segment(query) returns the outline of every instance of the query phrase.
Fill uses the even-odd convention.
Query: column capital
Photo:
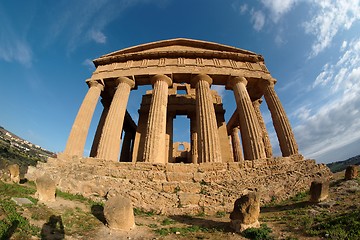
[[[254,100],[253,103],[254,104],[259,107],[263,101],[263,99],[261,98]]]
[[[228,82],[226,87],[229,89],[233,89],[234,86],[238,83],[242,83],[246,86],[248,82],[246,78],[243,76],[234,76],[233,78],[232,76]]]
[[[104,89],[104,85],[103,80],[99,79],[100,80],[87,79],[86,82],[89,87],[89,88],[94,87],[99,87],[102,92]]]
[[[152,76],[150,80],[152,85],[154,85],[156,81],[164,81],[168,84],[169,88],[172,84],[172,79],[169,77],[165,75],[157,74],[158,75],[154,75],[153,78]]]
[[[126,77],[120,76],[122,77],[118,77],[115,81],[117,84],[118,86],[121,83],[125,83],[129,85],[132,88],[136,87],[135,86],[135,82],[127,77]]]
[[[195,76],[191,79],[191,84],[194,88],[196,85],[200,80],[205,81],[209,83],[209,85],[211,85],[213,81],[211,77],[206,74],[201,74],[203,73],[199,74]]]
[[[264,87],[268,86],[273,87],[274,87],[275,83],[276,85],[277,80],[275,78],[272,78],[268,79],[261,79],[263,80],[262,82]]]

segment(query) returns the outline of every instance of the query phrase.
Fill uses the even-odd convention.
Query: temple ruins
[[[194,213],[202,211],[210,212],[222,210],[231,211],[234,200],[240,196],[242,189],[258,187],[262,195],[262,201],[270,201],[274,196],[278,199],[283,199],[309,187],[312,180],[318,177],[327,177],[331,175],[329,169],[313,160],[306,160],[299,154],[297,144],[288,119],[274,88],[276,81],[265,66],[264,59],[261,55],[242,49],[210,42],[180,38],[154,42],[127,48],[102,56],[93,61],[97,68],[86,82],[89,89],[81,105],[71,130],[64,152],[58,155],[57,159],[51,159],[45,164],[39,164],[36,169],[29,169],[28,178],[33,178],[42,171],[48,171],[58,183],[58,187],[65,191],[82,194],[91,197],[100,197],[118,194],[131,198],[135,206],[164,213]],[[139,86],[151,85],[153,89],[146,92],[140,103],[138,123],[134,122],[127,109],[129,97]],[[282,155],[278,157],[273,156],[272,147],[277,142],[271,142],[260,109],[263,99],[269,109]],[[190,142],[173,142],[174,125],[174,118],[181,115],[190,119]],[[227,91],[233,92],[236,109],[227,123],[225,120],[222,98],[216,91],[211,89],[211,85],[223,85]],[[83,155],[90,124],[100,98],[103,109],[93,141],[89,158]]]

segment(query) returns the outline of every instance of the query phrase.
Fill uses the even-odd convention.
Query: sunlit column
[[[232,146],[233,150],[234,162],[243,162],[244,160],[242,152],[242,149],[239,134],[239,129],[238,127],[234,127],[231,131],[231,136]]]
[[[83,156],[84,149],[88,132],[93,115],[100,95],[104,88],[103,84],[97,81],[88,81],[87,83],[90,87],[81,105],[73,125],[65,148],[64,153],[65,154],[73,156]]]
[[[266,127],[265,123],[260,110],[260,106],[263,100],[261,98],[252,102],[254,107],[255,112],[257,117],[261,132],[264,145],[265,149],[266,157],[268,158],[272,157],[273,153],[272,152],[272,148],[270,140]]]
[[[289,156],[294,154],[298,154],[298,148],[291,126],[286,114],[280,101],[274,89],[275,81],[266,81],[264,85],[265,85],[264,90],[264,96],[272,117],[274,127],[278,138],[281,151],[283,156]]]
[[[192,85],[194,85],[196,90],[196,117],[198,132],[198,163],[211,162],[222,162],[221,156],[220,143],[213,101],[212,95],[210,90],[210,86],[212,83],[212,79],[207,75],[203,74],[199,74],[192,79]]]
[[[239,114],[240,132],[241,132],[242,142],[244,153],[244,158],[247,160],[251,160],[265,158],[266,156],[262,139],[259,129],[259,125],[256,116],[253,106],[246,88],[247,80],[243,77],[235,77],[230,80],[230,86],[232,87],[236,101],[238,114]]]
[[[166,126],[168,95],[168,87],[172,85],[172,80],[168,77],[164,75],[156,75],[150,79],[153,85],[153,91],[150,108],[147,127],[143,159],[145,162],[162,163],[166,163],[166,158],[165,160],[166,152],[165,144],[166,134]]]
[[[128,78],[124,77],[120,77],[116,79],[117,83],[117,87],[110,106],[109,111],[106,118],[101,137],[98,149],[97,158],[114,161],[118,161],[119,157],[121,138],[122,129],[128,100],[130,93],[131,89],[135,86],[135,82]]]

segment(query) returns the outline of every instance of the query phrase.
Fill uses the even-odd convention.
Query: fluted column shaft
[[[105,122],[107,115],[109,111],[110,103],[108,100],[105,100],[104,97],[101,101],[103,105],[103,109],[95,134],[92,146],[90,153],[90,157],[96,157],[98,149],[101,136],[102,132]]]
[[[197,130],[196,117],[197,116],[192,114],[190,117],[190,122],[191,140],[191,157],[192,163],[198,163],[198,141]]]
[[[144,162],[162,163],[166,164],[166,146],[165,142],[166,136],[166,129],[168,94],[168,87],[172,84],[172,80],[168,77],[164,75],[156,75],[150,79],[153,85],[153,91],[150,108],[147,127],[145,142],[144,153],[143,158]]]
[[[265,123],[260,110],[260,106],[262,102],[262,99],[258,99],[258,100],[253,101],[253,106],[257,117],[261,132],[264,145],[265,149],[266,157],[269,158],[273,156],[271,143],[270,140],[266,127]]]
[[[281,151],[283,157],[289,156],[294,154],[298,154],[298,148],[291,126],[286,114],[280,101],[274,89],[274,82],[270,81],[265,84],[264,92],[264,96],[272,117],[274,127],[278,138]]]
[[[105,122],[100,140],[97,154],[97,158],[114,161],[118,161],[119,159],[120,148],[122,128],[123,126],[126,109],[131,88],[133,88],[135,85],[134,81],[125,77],[121,77],[116,80],[118,84],[110,106]]]
[[[244,160],[242,152],[242,149],[239,135],[239,131],[238,127],[236,127],[232,129],[231,134],[231,138],[233,150],[234,162],[243,162]]]
[[[89,87],[90,87],[81,105],[71,130],[66,146],[64,153],[73,156],[83,156],[84,149],[88,132],[93,115],[99,98],[102,90],[103,90],[104,86],[100,83],[96,81],[92,81],[88,82]]]
[[[258,123],[254,109],[246,88],[247,80],[243,77],[233,77],[230,83],[233,90],[236,101],[239,118],[240,128],[244,153],[244,158],[247,160],[253,160],[267,157],[266,156],[264,146],[260,132]]]
[[[210,86],[213,80],[207,75],[203,74],[199,74],[192,79],[192,84],[195,85],[196,91],[196,117],[198,132],[198,163],[211,162],[222,162],[220,146],[220,142],[217,125],[215,112],[214,108],[213,99],[210,89]]]
[[[122,148],[120,157],[120,161],[123,162],[131,162],[131,142],[133,139],[133,135],[134,135],[131,131],[131,130],[125,128],[124,133],[125,131],[124,137],[122,143]]]

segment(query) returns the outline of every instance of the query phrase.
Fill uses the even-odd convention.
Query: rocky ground
[[[156,214],[135,209],[135,218],[136,226],[134,230],[126,232],[114,231],[107,228],[104,224],[103,207],[101,203],[96,203],[81,196],[58,192],[56,202],[41,204],[34,198],[35,186],[31,181],[17,185],[0,182],[0,239],[133,239],[248,239],[243,235],[233,233],[229,227],[229,213],[219,212],[214,216],[198,215],[194,216],[186,215],[168,216]],[[308,199],[308,194],[305,192],[285,201],[277,202],[275,197],[271,203],[261,208],[260,222],[263,224],[261,229],[254,233],[246,236],[252,239],[284,239],[288,240],[301,239],[360,239],[360,178],[344,182],[344,171],[334,175],[330,188],[330,197],[325,201],[319,204],[309,204]],[[20,198],[28,198],[32,203],[19,206],[10,198]]]

